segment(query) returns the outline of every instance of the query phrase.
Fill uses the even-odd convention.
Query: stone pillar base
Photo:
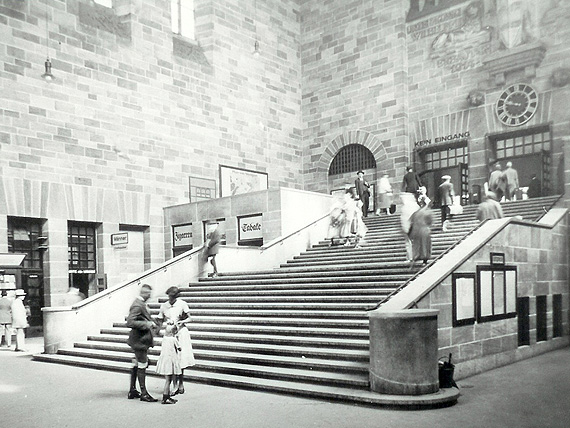
[[[383,313],[379,311],[372,312],[369,317],[370,329],[370,380],[371,390],[380,393],[396,395],[418,395],[434,393],[439,390],[438,369],[438,361],[437,310],[410,310]]]

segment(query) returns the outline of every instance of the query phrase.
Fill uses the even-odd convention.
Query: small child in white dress
[[[160,355],[156,367],[156,373],[161,374],[165,376],[165,387],[164,385],[162,404],[174,404],[178,401],[171,397],[170,390],[170,385],[174,375],[180,375],[182,372],[180,362],[180,347],[178,340],[175,336],[177,329],[173,323],[169,322],[166,326],[162,342]]]

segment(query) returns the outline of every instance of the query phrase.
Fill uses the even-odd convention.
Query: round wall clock
[[[508,126],[518,126],[527,122],[532,118],[536,111],[538,106],[538,95],[532,87],[526,84],[518,83],[510,86],[503,91],[496,103],[496,113],[499,120],[504,124]]]

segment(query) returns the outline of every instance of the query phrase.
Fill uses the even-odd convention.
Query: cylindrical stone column
[[[433,393],[439,391],[438,366],[438,349],[437,318],[438,310],[425,310],[412,309],[385,313],[379,311],[371,312],[369,316],[370,332],[370,380],[371,390],[385,394],[404,395],[419,395]]]

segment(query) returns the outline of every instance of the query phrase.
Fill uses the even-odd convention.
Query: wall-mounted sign
[[[192,223],[187,224],[179,225],[172,226],[173,242],[173,248],[188,247],[193,247],[193,238]]]
[[[502,266],[505,265],[505,255],[506,254],[502,253],[491,252],[490,255],[490,264],[493,265],[498,265]]]
[[[120,245],[124,245],[128,244],[128,232],[124,232],[122,233],[112,234],[111,237],[111,245],[114,246]]]
[[[263,224],[262,213],[253,215],[238,217],[238,244],[247,245],[262,245],[263,235]]]
[[[445,135],[418,141],[413,144],[415,148],[430,146],[436,144],[465,141],[464,140],[470,137],[470,131],[466,131],[464,132]]]

